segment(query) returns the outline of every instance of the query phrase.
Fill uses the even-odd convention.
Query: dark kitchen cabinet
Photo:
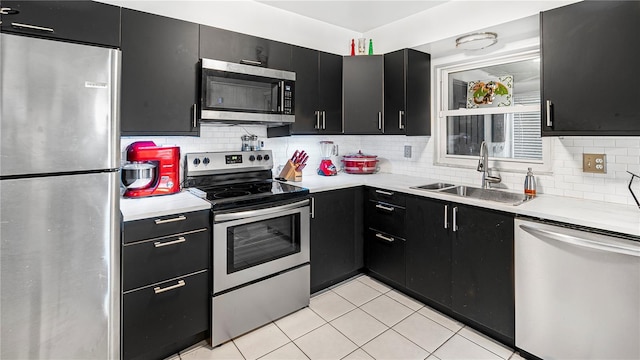
[[[402,49],[384,55],[384,134],[430,135],[431,126],[430,121],[430,54],[410,49]]]
[[[353,275],[363,267],[363,218],[362,203],[363,197],[362,188],[358,187],[317,193],[312,196],[313,205],[312,210],[310,247],[311,271],[311,292],[313,293],[335,284]]]
[[[198,52],[199,24],[123,8],[122,13],[122,63],[121,106],[121,134],[125,136],[144,135],[168,135],[197,136],[199,132],[198,111],[198,68],[199,56]]]
[[[291,59],[292,45],[284,43],[235,32],[208,26],[200,25],[200,38],[199,45],[201,58],[205,58],[224,61],[265,67],[284,70],[291,70]]]
[[[209,333],[211,300],[211,278],[210,274],[211,248],[210,211],[204,210],[146,219],[124,222],[123,227],[122,265],[122,359],[137,359],[164,358],[199,342],[207,338]]]
[[[445,202],[421,197],[410,197],[407,201],[407,216],[406,220],[407,230],[406,248],[407,252],[406,263],[406,288],[430,300],[448,308],[451,308],[451,261],[452,251],[449,228],[450,222],[449,212],[452,205]]]
[[[542,92],[541,96],[542,114],[542,136],[584,135],[640,135],[640,107],[637,100],[640,96],[640,88],[637,83],[640,73],[636,54],[640,54],[640,42],[636,39],[640,31],[640,1],[583,1],[541,13]]]
[[[369,188],[367,192],[367,197],[365,203],[365,265],[371,275],[393,285],[405,288],[405,235],[406,231],[405,222],[405,214],[406,194],[381,189]]]
[[[371,55],[369,56],[349,56],[343,58],[343,117],[345,134],[384,134],[383,113],[383,102],[384,86],[383,81],[384,67],[382,55]]]
[[[11,1],[3,0],[1,5],[0,18],[0,28],[2,32],[13,33],[30,36],[41,37],[114,47],[120,47],[120,7],[91,1]]]
[[[433,302],[440,308],[448,309],[476,327],[509,345],[514,345],[515,310],[513,249],[514,215],[486,209],[431,199],[415,197],[407,200],[407,231],[406,249],[407,289]]]

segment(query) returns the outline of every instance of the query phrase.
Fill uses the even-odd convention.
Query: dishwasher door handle
[[[561,242],[573,245],[596,250],[640,257],[640,245],[636,246],[630,245],[628,246],[609,240],[607,236],[579,231],[580,230],[567,230],[560,228],[552,231],[531,225],[526,225],[520,224],[520,228],[526,232],[538,238]],[[581,236],[576,236],[576,233],[580,233]]]

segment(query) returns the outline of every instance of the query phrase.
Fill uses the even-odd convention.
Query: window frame
[[[470,70],[507,63],[536,59],[540,59],[540,47],[536,47],[505,54],[489,57],[485,56],[434,65],[434,76],[436,80],[436,106],[434,119],[436,119],[434,132],[436,153],[435,160],[435,165],[476,169],[478,160],[477,156],[447,154],[447,117],[454,116],[487,115],[496,114],[541,112],[541,105],[516,105],[505,107],[496,107],[448,110],[449,96],[449,74],[457,72]],[[489,156],[489,167],[497,169],[498,171],[519,173],[526,172],[528,167],[534,167],[537,173],[551,173],[552,167],[552,143],[548,137],[542,137],[542,160],[497,158]]]

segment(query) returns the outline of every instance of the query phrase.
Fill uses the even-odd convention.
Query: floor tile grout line
[[[505,358],[504,358],[498,354],[473,340],[461,334],[460,335],[460,336],[490,352],[499,357],[500,359],[507,360],[512,356],[515,351],[515,349],[507,348],[511,349],[512,353],[509,357]],[[475,330],[465,325],[460,329],[460,331],[465,328],[469,328],[471,332],[472,331],[476,331]],[[487,341],[492,341],[491,339],[487,339]],[[504,346],[505,345],[499,344],[496,345]],[[479,337],[483,335],[479,333]]]

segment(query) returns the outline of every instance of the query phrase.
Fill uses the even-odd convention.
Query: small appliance
[[[332,176],[337,174],[337,170],[335,166],[331,160],[331,156],[336,155],[337,157],[337,146],[331,141],[320,141],[321,155],[322,159],[319,166],[318,171],[317,171],[319,175],[328,176]]]
[[[122,182],[126,189],[123,195],[125,197],[139,197],[170,194],[180,191],[179,174],[179,170],[180,148],[176,146],[157,146],[153,141],[141,141],[132,143],[127,147],[126,154],[127,163],[123,165],[121,177]]]

